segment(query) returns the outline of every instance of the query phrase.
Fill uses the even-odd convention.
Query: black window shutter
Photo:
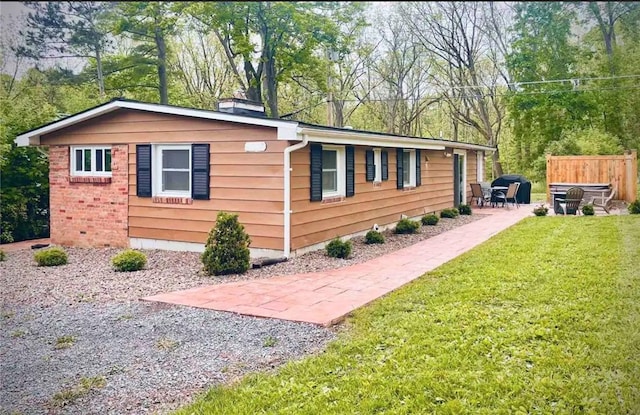
[[[375,177],[374,151],[372,150],[366,150],[365,154],[366,162],[366,181],[374,181]]]
[[[144,145],[136,145],[136,189],[138,197],[152,197],[152,181],[151,166],[152,162],[151,145],[148,144]]]
[[[322,199],[322,144],[310,144],[310,201],[321,201]]]
[[[415,150],[416,168],[416,187],[421,185],[421,151],[418,149]]]
[[[403,176],[403,152],[404,152],[403,148],[397,148],[396,151],[397,173],[397,189],[403,189],[404,185]]]
[[[388,178],[388,153],[386,150],[381,152],[381,160],[382,180],[387,182]]]
[[[350,197],[354,196],[355,192],[355,148],[352,146],[347,146],[346,149],[346,197]]]
[[[192,149],[191,153],[192,159],[192,198],[202,200],[210,200],[210,144],[192,144]]]

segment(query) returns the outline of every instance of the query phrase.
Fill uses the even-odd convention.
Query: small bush
[[[6,254],[4,250],[0,249],[0,262],[6,260]]]
[[[232,214],[220,211],[217,216],[216,224],[209,234],[204,253],[201,256],[205,271],[210,275],[222,275],[246,272],[250,266],[250,253],[249,246],[251,242],[249,235],[246,233],[243,225],[239,223],[237,214]]]
[[[471,206],[466,204],[462,204],[458,206],[459,214],[462,215],[471,215],[472,213]]]
[[[383,234],[379,232],[374,230],[370,230],[365,236],[365,243],[368,244],[380,244],[384,243],[384,238]]]
[[[629,213],[632,214],[640,214],[640,199],[638,199],[633,202],[629,204],[628,209]]]
[[[546,216],[548,212],[548,208],[543,205],[539,206],[538,206],[533,209],[533,213],[537,216]]]
[[[334,258],[340,258],[344,259],[348,258],[351,253],[352,245],[350,241],[342,241],[340,238],[336,238],[327,244],[326,249],[327,255]]]
[[[436,225],[439,221],[439,218],[434,214],[426,214],[428,215],[424,215],[421,219],[422,224],[426,226],[428,226],[426,225],[432,226]]]
[[[396,226],[395,231],[396,234],[412,234],[417,233],[420,226],[419,222],[411,220],[407,218],[404,218],[399,221]]]
[[[35,253],[34,258],[39,266],[55,266],[67,264],[68,259],[67,254],[62,248],[57,247],[53,247]]]
[[[147,260],[146,255],[139,251],[132,249],[127,249],[115,255],[111,260],[113,266],[116,271],[123,272],[128,272],[137,271],[143,269],[146,264]]]
[[[595,211],[594,210],[594,206],[590,204],[586,204],[588,205],[584,205],[581,210],[583,214],[583,215],[588,216],[594,215]]]
[[[454,208],[446,208],[448,209],[443,209],[440,213],[440,217],[443,218],[452,218],[450,219],[456,218],[459,214],[459,213],[458,209]]]

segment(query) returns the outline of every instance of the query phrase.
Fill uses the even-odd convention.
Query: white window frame
[[[375,168],[374,183],[377,183],[382,182],[382,175],[381,154],[382,150],[379,148],[373,149],[374,153],[374,164]]]
[[[96,171],[96,150],[102,150],[103,164],[103,170],[106,165],[105,160],[106,162],[105,154],[108,149],[111,153],[112,158],[111,161],[111,169],[113,165],[113,151],[111,146],[70,146],[70,176],[89,176],[112,177],[112,171]],[[76,170],[76,153],[78,149],[84,154],[85,150],[91,150],[91,171],[80,171]]]
[[[412,149],[403,149],[403,161],[409,154],[409,168],[410,172],[409,177],[409,182],[404,181],[404,176],[403,179],[403,187],[416,187],[416,151]],[[403,177],[404,175],[404,165],[403,167]]]
[[[322,148],[323,151],[336,151],[336,167],[337,187],[337,191],[331,191],[325,190],[323,185],[322,198],[327,198],[341,196],[346,196],[346,178],[345,147],[343,146],[323,145]],[[323,161],[322,172],[324,177],[324,159]]]
[[[153,168],[153,196],[178,197],[191,197],[192,187],[192,168],[193,170],[192,162],[191,145],[174,145],[165,144],[161,145],[155,145],[154,147],[152,164]],[[189,189],[186,191],[162,191],[162,177],[163,179],[162,155],[164,150],[184,150],[188,151],[189,166],[188,170],[189,174]]]
[[[477,177],[477,182],[480,183],[484,181],[484,152],[482,151],[477,151],[476,154],[476,161],[477,171],[476,169]]]

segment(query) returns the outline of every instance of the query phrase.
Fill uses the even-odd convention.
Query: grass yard
[[[212,389],[193,404],[182,409],[178,414],[414,414],[418,413],[465,414],[640,414],[640,219],[639,215],[596,217],[530,217],[478,247],[386,297],[356,312],[341,335],[323,354],[286,365],[274,374],[253,374],[234,386]]]

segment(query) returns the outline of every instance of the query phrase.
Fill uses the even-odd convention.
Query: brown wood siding
[[[127,143],[129,152],[128,167],[129,201],[129,237],[204,243],[219,211],[236,213],[252,239],[251,248],[283,250],[283,207],[284,203],[283,180],[283,152],[289,143],[277,140],[276,129],[272,128],[130,110],[119,110],[92,120],[42,137],[42,144],[82,145]],[[210,143],[210,200],[193,200],[191,204],[178,204],[156,203],[150,198],[136,197],[136,144]],[[262,141],[267,143],[266,152],[248,153],[243,149],[247,141]]]
[[[329,240],[337,236],[341,236],[369,229],[375,224],[384,225],[399,221],[400,215],[417,216],[436,211],[453,206],[453,169],[452,158],[444,158],[442,151],[433,151],[421,150],[421,170],[422,186],[409,190],[396,190],[396,162],[395,149],[389,148],[389,180],[383,181],[379,187],[365,180],[365,151],[370,147],[358,146],[355,152],[355,196],[347,198],[339,202],[328,203],[310,202],[310,170],[309,166],[310,154],[308,146],[292,153],[292,193],[292,249],[298,249]],[[425,156],[429,157],[429,162],[425,165]]]

